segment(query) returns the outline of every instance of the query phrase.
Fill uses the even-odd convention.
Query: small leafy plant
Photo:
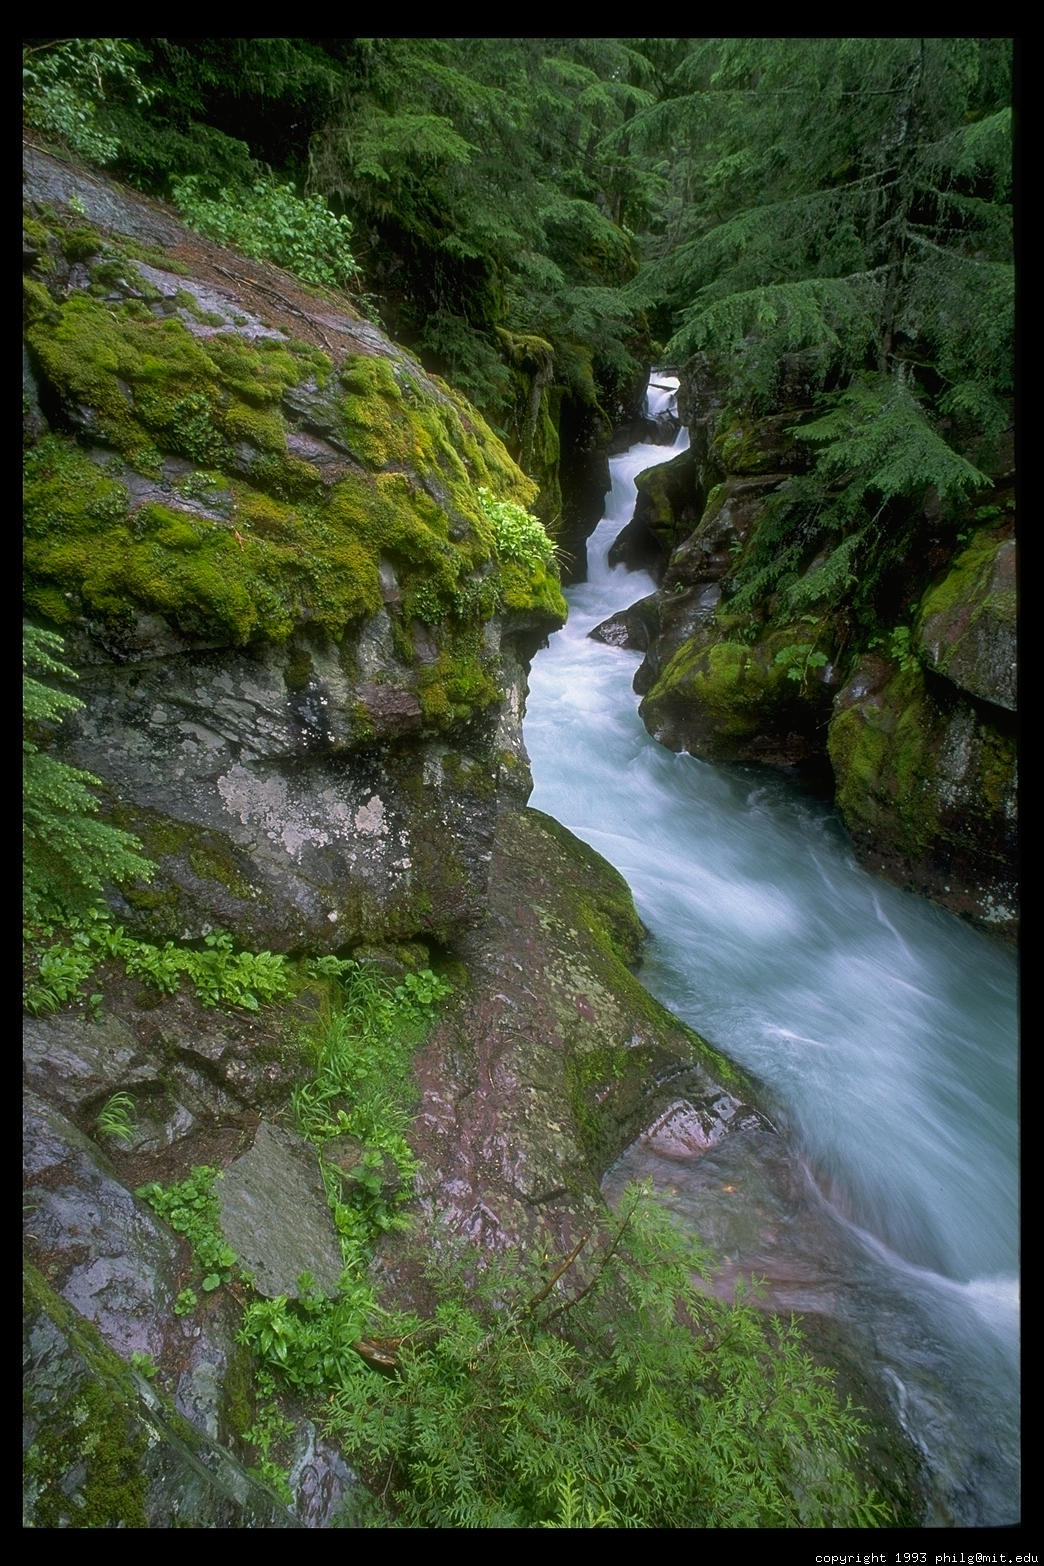
[[[113,161],[119,150],[119,141],[98,126],[97,109],[113,86],[131,94],[139,104],[147,104],[153,94],[141,82],[136,69],[141,55],[129,40],[112,38],[46,40],[23,50],[23,113],[26,123],[64,141],[73,153],[103,164]]]
[[[784,647],[776,652],[774,662],[778,666],[784,666],[787,679],[797,682],[804,688],[807,683],[810,671],[824,667],[828,661],[826,654],[815,649],[812,643],[798,643]]]
[[[236,1254],[224,1241],[219,1228],[219,1205],[214,1186],[219,1171],[209,1166],[195,1166],[187,1179],[167,1188],[154,1181],[138,1189],[135,1194],[147,1203],[191,1244],[196,1261],[203,1273],[201,1286],[206,1293],[230,1281],[237,1259]]]
[[[135,1350],[131,1353],[129,1361],[131,1368],[150,1382],[156,1379],[159,1368],[150,1353]]]
[[[400,1209],[409,1196],[417,1165],[407,1140],[410,1104],[416,1091],[409,1071],[413,1051],[433,1019],[435,1007],[450,993],[451,986],[429,969],[409,973],[397,984],[372,969],[334,959],[319,959],[331,976],[336,968],[339,978],[331,1005],[309,1041],[313,1065],[313,1079],[295,1090],[292,1101],[298,1130],[321,1150],[334,1138],[349,1137],[363,1149],[353,1173],[351,1201],[343,1198],[341,1178],[334,1168],[325,1168],[327,1186],[346,1264],[359,1266],[380,1233],[401,1226]]]
[[[537,563],[550,568],[556,561],[554,544],[537,517],[516,503],[495,498],[489,489],[482,485],[477,491],[480,507],[485,518],[492,525],[497,551],[502,559],[511,560],[530,567]]]
[[[903,625],[893,628],[886,637],[880,636],[873,637],[868,644],[870,649],[883,647],[892,661],[897,664],[902,673],[916,671],[922,664],[911,626]]]
[[[709,1261],[699,1243],[683,1236],[643,1190],[634,1189],[619,1223],[587,1237],[589,1260],[578,1263],[584,1240],[556,1265],[533,1271],[515,1257],[509,1267],[447,1249],[427,1267],[433,1310],[425,1319],[345,1301],[262,1301],[247,1311],[243,1334],[272,1374],[301,1393],[322,1397],[325,1427],[391,1507],[395,1524],[419,1527],[788,1527],[875,1526],[888,1522],[888,1509],[858,1477],[861,1422],[834,1394],[830,1373],[812,1364],[795,1327],[743,1305],[721,1303],[699,1289]],[[372,1521],[387,1527],[387,1510]]]
[[[38,942],[47,936],[40,930],[27,932],[31,974],[22,996],[26,1009],[35,1014],[51,1012],[73,999],[92,972],[107,958],[119,961],[127,974],[168,995],[177,991],[183,979],[187,979],[204,1006],[228,1006],[253,1011],[289,993],[294,981],[293,967],[285,957],[268,952],[235,952],[232,937],[226,932],[214,932],[205,937],[202,952],[168,942],[161,947],[129,937],[121,926],[113,924],[106,910],[94,907],[66,924],[63,939],[39,951]]]

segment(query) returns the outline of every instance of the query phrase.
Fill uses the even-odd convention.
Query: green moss
[[[50,1290],[39,1273],[30,1268],[26,1270],[24,1305],[27,1313],[42,1312],[56,1321],[80,1361],[80,1368],[69,1371],[62,1398],[49,1401],[45,1417],[24,1456],[23,1469],[30,1527],[146,1528],[147,1481],[141,1463],[148,1446],[145,1428],[139,1419],[139,1393],[133,1376],[91,1327]],[[27,1416],[32,1418],[35,1408],[27,1402]]]
[[[713,486],[707,496],[703,514],[701,521],[705,522],[720,511],[728,494],[728,486],[724,481]]]
[[[692,641],[683,645],[665,667],[646,700],[650,709],[661,703],[682,700],[712,714],[719,733],[735,739],[750,737],[763,729],[766,713],[777,710],[781,697],[790,698],[784,669],[775,663],[770,648],[723,640],[708,647]]]
[[[24,210],[22,227],[24,236],[29,244],[41,252],[40,258],[35,262],[38,266],[51,238],[52,231],[41,221],[28,210]]]
[[[423,463],[432,453],[420,450],[419,435],[400,416],[403,400],[391,363],[383,357],[359,356],[348,361],[341,371],[340,378],[344,393],[341,403],[342,432],[353,452],[365,466],[377,471],[391,463]]]
[[[534,612],[547,616],[559,624],[564,624],[568,613],[568,607],[557,576],[540,563],[529,569],[514,561],[507,561],[501,565],[502,601],[507,609],[519,612]]]
[[[917,669],[899,672],[873,701],[847,707],[833,718],[828,733],[828,748],[837,783],[836,802],[851,831],[879,838],[912,858],[923,854],[940,829],[929,781],[932,773],[932,752],[937,739],[938,717],[927,698],[922,674]]]
[[[458,751],[450,751],[442,759],[443,774],[452,792],[465,792],[474,797],[495,798],[498,791],[498,781],[495,769]]]
[[[501,698],[500,686],[475,636],[462,635],[454,638],[452,644],[440,653],[434,663],[419,665],[417,673],[417,692],[423,714],[427,722],[437,728],[447,727],[481,709],[495,704]]]
[[[324,488],[321,474],[315,466],[284,451],[268,451],[261,454],[251,465],[251,480],[272,495],[286,501],[315,505],[323,499]]]
[[[137,241],[125,235],[119,235],[113,242],[117,248],[129,257],[142,261],[160,270],[187,277],[192,276],[192,268],[173,257],[168,250]]]
[[[233,444],[244,442],[264,453],[286,454],[286,433],[284,423],[277,412],[255,406],[249,403],[232,398],[223,410],[222,427],[227,440]]]
[[[606,1123],[605,1103],[613,1085],[641,1068],[642,1061],[634,1057],[647,1052],[628,1050],[622,1047],[607,1046],[573,1053],[565,1061],[567,1099],[575,1128],[586,1156],[595,1169],[605,1166],[615,1151],[615,1137]]]
[[[59,308],[45,286],[34,278],[26,277],[22,281],[24,322],[27,327],[44,323],[56,323],[60,316]]]
[[[223,834],[194,823],[189,823],[140,807],[119,806],[112,814],[113,823],[139,837],[149,858],[157,862],[161,871],[155,885],[144,889],[145,897],[127,895],[127,900],[137,907],[158,909],[168,906],[180,896],[177,886],[165,881],[163,870],[163,859],[177,859],[187,863],[199,878],[219,883],[233,895],[246,901],[255,901],[259,894],[245,872],[248,861]]]
[[[980,769],[981,791],[987,811],[999,814],[1004,811],[1014,794],[1018,757],[1018,747],[1014,737],[1002,734],[994,730],[984,730],[982,741]]]
[[[712,453],[721,469],[730,474],[743,475],[754,474],[792,466],[798,458],[798,446],[786,426],[794,420],[794,415],[755,419],[746,411],[739,412],[726,410],[719,417],[711,446]]]
[[[990,580],[997,555],[998,539],[996,532],[990,527],[980,532],[956,558],[946,576],[925,594],[920,610],[920,618],[950,613],[973,604],[978,614],[990,608],[1002,620],[1014,623],[1016,611],[1016,597],[1014,589],[1001,593],[990,593]]]
[[[438,629],[439,659],[424,671],[423,699],[431,722],[450,723],[497,698],[495,672],[480,647],[480,629],[501,604],[561,621],[566,610],[553,570],[498,569],[491,527],[477,500],[478,485],[527,506],[535,492],[473,410],[446,387],[432,391],[406,358],[357,355],[339,373],[343,433],[363,466],[328,488],[316,467],[289,454],[283,402],[292,386],[330,378],[330,360],[313,348],[276,339],[247,341],[230,330],[199,340],[177,318],[157,315],[142,299],[105,302],[80,292],[57,304],[40,284],[29,282],[28,339],[53,396],[93,444],[110,446],[129,467],[160,477],[164,455],[190,459],[226,495],[227,516],[204,518],[176,501],[150,501],[131,513],[125,486],[67,438],[51,437],[32,454],[26,469],[26,599],[33,611],[63,625],[85,614],[115,630],[131,626],[140,612],[160,615],[188,636],[225,639],[231,645],[285,640],[306,623],[333,640],[382,607],[380,568],[385,561],[395,568],[401,595],[389,608],[396,648],[407,666],[416,661],[408,622],[418,619]],[[117,283],[125,269],[109,250],[95,268],[99,287]],[[198,316],[187,294],[178,306]]]
[[[96,297],[105,297],[114,292],[123,293],[132,285],[135,294],[147,301],[155,301],[162,298],[161,291],[148,281],[122,256],[108,254],[90,267],[90,293]],[[133,278],[133,284],[128,283],[129,277]]]
[[[313,665],[311,656],[305,648],[295,645],[289,649],[286,663],[284,667],[284,680],[288,691],[294,692],[306,689],[312,678]]]
[[[61,249],[67,260],[73,263],[85,260],[102,249],[103,241],[98,231],[89,224],[80,224],[74,227],[63,229],[60,236]]]
[[[376,611],[381,602],[377,555],[344,527],[309,528],[294,510],[245,486],[236,486],[237,510],[229,525],[202,519],[197,514],[151,503],[128,516],[125,488],[70,443],[53,436],[36,447],[26,465],[25,597],[28,604],[62,623],[69,623],[82,608],[113,626],[128,623],[136,608],[163,615],[186,633],[207,636],[218,632],[237,645],[259,636],[284,641],[296,625],[308,619],[330,634],[341,635],[346,625]]]

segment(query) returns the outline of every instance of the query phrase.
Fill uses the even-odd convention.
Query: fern
[[[849,502],[874,494],[886,501],[900,495],[917,503],[933,488],[942,502],[955,502],[991,480],[953,450],[931,425],[910,386],[897,376],[867,375],[849,386],[826,415],[792,431],[796,438],[817,445],[817,474],[831,482],[840,482]]]
[[[401,1341],[394,1377],[376,1377],[362,1365],[350,1365],[327,1410],[328,1425],[350,1454],[394,1494],[399,1522],[416,1527],[736,1527],[872,1525],[886,1520],[886,1511],[856,1476],[862,1425],[834,1396],[830,1375],[812,1363],[792,1325],[766,1321],[749,1307],[718,1303],[698,1289],[708,1261],[699,1244],[682,1236],[662,1211],[635,1191],[619,1230],[600,1237],[584,1283],[567,1280],[565,1299],[528,1279],[462,1258],[467,1282],[447,1256],[433,1265],[429,1280],[437,1305],[428,1324],[408,1317],[394,1328]]]
[[[24,673],[23,798],[23,915],[29,924],[68,917],[100,901],[107,887],[152,878],[156,867],[144,856],[138,839],[95,818],[100,804],[94,790],[102,782],[92,774],[61,762],[39,749],[45,729],[84,705],[80,700]],[[27,625],[23,631],[23,668],[74,680],[75,672],[62,660],[63,640],[54,633]]]

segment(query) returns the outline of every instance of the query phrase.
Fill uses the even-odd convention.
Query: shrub
[[[477,492],[483,515],[493,528],[497,551],[502,560],[512,560],[529,567],[539,564],[550,568],[555,562],[554,544],[537,517],[514,502],[496,499],[488,488],[480,487]]]
[[[225,188],[212,195],[206,194],[199,176],[188,176],[174,183],[173,198],[186,221],[200,232],[222,244],[232,245],[255,259],[270,260],[310,282],[345,289],[358,280],[360,273],[350,248],[352,228],[349,218],[332,213],[320,195],[298,196],[293,186],[259,178],[250,187]]]
[[[887,1521],[887,1509],[864,1485],[858,1474],[861,1424],[833,1393],[831,1373],[811,1362],[796,1327],[741,1304],[722,1304],[699,1289],[708,1257],[642,1191],[634,1190],[619,1229],[593,1238],[601,1253],[582,1281],[571,1282],[574,1255],[539,1279],[521,1280],[518,1269],[476,1271],[474,1257],[457,1273],[442,1257],[429,1279],[437,1302],[431,1319],[389,1318],[371,1344],[385,1347],[394,1373],[376,1373],[361,1352],[342,1360],[328,1413],[328,1427],[376,1486],[393,1498],[399,1523],[419,1527],[638,1527],[671,1528],[875,1526]],[[564,1298],[552,1285],[564,1279]]]
[[[118,139],[100,129],[96,120],[98,103],[105,99],[107,85],[117,84],[134,95],[138,103],[147,103],[151,95],[138,77],[135,67],[140,55],[131,43],[124,39],[98,38],[57,40],[26,48],[23,53],[23,115],[26,123],[62,140],[73,153],[102,164],[113,161],[119,151]]]

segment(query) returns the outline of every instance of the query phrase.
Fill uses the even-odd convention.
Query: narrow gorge
[[[986,39],[959,147],[942,130],[923,166],[970,196],[929,198],[909,135],[955,42],[879,40],[887,119],[857,130],[883,191],[902,186],[901,223],[871,209],[863,268],[848,217],[825,237],[822,284],[788,215],[779,242],[797,279],[778,283],[742,208],[709,230],[687,203],[762,198],[733,93],[759,98],[748,135],[791,165],[771,84],[798,67],[734,41],[655,40],[29,40],[23,154],[23,1528],[798,1528],[826,1539],[982,1538],[1020,1524],[1017,561],[1011,395],[967,380],[941,304],[923,302],[908,258],[927,232],[960,251],[991,215],[1003,74]],[[871,174],[832,150],[809,200],[863,199]],[[845,105],[853,65],[830,39],[811,49]],[[546,125],[524,128],[501,52],[543,103]],[[536,221],[492,157],[514,148]],[[559,130],[599,174],[560,170]],[[933,407],[908,367],[930,342]],[[722,140],[685,120],[703,94]],[[698,147],[710,173],[685,184]]]

